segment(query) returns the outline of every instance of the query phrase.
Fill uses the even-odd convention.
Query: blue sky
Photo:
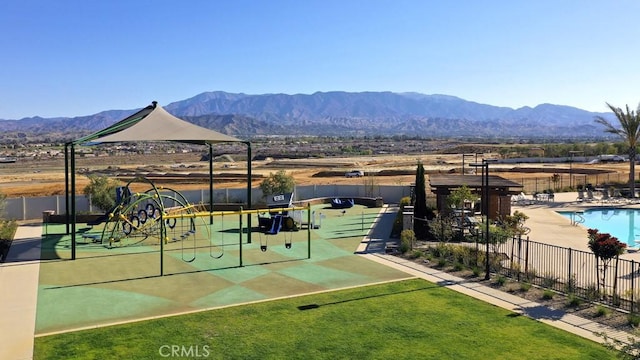
[[[385,91],[451,95],[475,102],[516,108],[547,103],[572,106],[592,111],[607,111],[605,102],[635,109],[640,101],[640,27],[638,23],[640,0],[527,0],[446,1],[416,0],[229,0],[5,0],[0,3],[0,119],[17,119],[30,116],[81,116],[111,109],[136,109],[156,100],[163,105],[209,91],[260,93],[310,94],[319,91]]]

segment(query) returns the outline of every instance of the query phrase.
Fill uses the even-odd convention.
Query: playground
[[[336,209],[327,204],[318,204],[294,211],[313,212],[317,219],[315,224],[296,224],[296,229],[274,231],[273,223],[266,229],[260,229],[259,211],[244,212],[240,211],[189,213],[187,204],[172,215],[164,209],[166,215],[154,225],[144,225],[155,220],[149,216],[143,224],[131,220],[131,214],[147,208],[150,202],[138,201],[135,209],[130,207],[113,221],[97,225],[77,224],[76,260],[71,260],[72,237],[65,233],[65,224],[46,224],[43,230],[36,322],[36,335],[94,327],[221,307],[404,278],[407,274],[370,261],[354,254],[364,237],[369,234],[374,223],[386,222],[387,232],[396,214],[384,214],[381,209],[355,205],[347,209]],[[247,217],[251,217],[254,226],[247,228]],[[116,241],[116,234],[130,233]]]

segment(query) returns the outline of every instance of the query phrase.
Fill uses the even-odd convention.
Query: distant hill
[[[594,113],[567,106],[547,104],[516,109],[476,103],[448,95],[428,95],[416,93],[369,92],[317,92],[313,94],[273,94],[251,95],[217,91],[202,93],[191,98],[161,106],[171,113],[190,122],[233,136],[249,137],[263,135],[326,135],[330,136],[419,135],[425,137],[511,137],[530,138],[541,137],[554,138],[605,137],[602,127],[594,123],[594,117],[600,115],[615,121],[612,113]],[[52,128],[67,133],[75,131],[93,131],[101,129],[133,113],[135,110],[107,110],[94,115],[69,118],[30,118],[0,121],[0,131],[31,131],[43,133]]]

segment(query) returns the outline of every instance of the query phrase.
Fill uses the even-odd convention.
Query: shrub
[[[463,264],[459,262],[456,261],[453,266],[453,270],[456,271],[461,271],[465,268]]]
[[[577,296],[574,294],[569,294],[567,298],[567,306],[571,307],[575,307],[574,308],[579,306],[582,304],[582,300]]]
[[[84,194],[91,197],[92,204],[104,211],[108,211],[114,208],[116,204],[116,189],[119,185],[119,182],[105,176],[88,175],[89,183],[83,190]]]
[[[554,294],[554,292],[548,289],[544,290],[544,291],[541,299],[547,300],[551,300],[553,298]]]
[[[565,285],[565,291],[569,294],[574,294],[576,289],[576,282],[577,282],[575,274],[572,274],[569,279]]]
[[[446,258],[450,256],[452,252],[453,247],[448,245],[448,244],[440,242],[436,246],[433,250],[434,255],[438,257]]]
[[[520,290],[524,292],[526,292],[530,290],[532,285],[528,282],[521,282],[520,285]]]
[[[629,324],[635,327],[638,327],[636,326],[640,325],[640,315],[638,314],[632,313],[628,315],[627,319]]]
[[[499,275],[496,279],[496,283],[500,286],[504,286],[507,280],[505,276],[501,275]]]
[[[611,311],[606,307],[602,305],[598,305],[596,308],[596,311],[595,316],[598,317],[607,316],[609,315]]]
[[[265,198],[270,195],[283,194],[292,192],[295,186],[295,182],[293,176],[289,175],[288,176],[284,170],[280,170],[274,174],[275,173],[270,173],[269,176],[260,183],[260,188],[262,191]]]
[[[441,268],[446,266],[447,262],[448,261],[444,258],[442,257],[441,256],[438,260],[437,266]]]
[[[400,250],[403,254],[410,250],[412,250],[416,239],[414,231],[409,229],[404,229],[406,230],[402,230],[400,237],[401,239]]]
[[[18,226],[15,220],[0,220],[0,240],[13,240],[14,236]]]
[[[475,277],[476,277],[480,276],[481,272],[480,268],[476,267],[475,266],[472,270],[474,278]]]
[[[586,299],[590,302],[592,302],[596,300],[600,297],[601,294],[600,294],[596,285],[592,283],[587,286],[585,290],[585,295]]]
[[[471,264],[472,256],[472,249],[466,246],[454,246],[452,249],[452,254],[455,260],[455,261],[459,262],[463,264],[467,267]]]
[[[422,251],[418,250],[413,250],[408,256],[409,259],[417,259],[423,256],[424,255]]]

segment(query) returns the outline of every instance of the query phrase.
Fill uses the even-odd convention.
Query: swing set
[[[299,226],[289,214],[288,208],[293,208],[293,193],[285,193],[271,196],[267,198],[268,215],[267,217],[266,212],[258,213],[258,222],[260,230],[259,234],[260,240],[260,250],[265,253],[268,248],[268,241],[269,237],[274,237],[283,231],[284,243],[286,249],[291,249],[292,245],[293,232],[298,231]]]
[[[137,178],[116,190],[117,205],[90,226],[105,223],[100,235],[92,235],[94,243],[98,243],[109,249],[133,246],[147,246],[160,245],[160,275],[164,275],[164,254],[166,245],[179,242],[179,247],[173,246],[173,250],[180,252],[180,259],[187,263],[195,262],[198,256],[208,252],[208,258],[215,260],[223,258],[225,247],[233,244],[225,244],[226,217],[238,215],[238,234],[239,266],[243,267],[243,216],[258,215],[260,243],[260,252],[266,252],[268,248],[268,238],[283,237],[285,249],[292,249],[293,233],[299,230],[300,226],[288,213],[295,210],[300,216],[302,211],[307,211],[308,217],[307,223],[310,223],[310,206],[294,208],[291,204],[292,193],[273,197],[275,201],[271,203],[268,209],[244,210],[240,206],[238,211],[207,211],[204,207],[192,204],[179,192],[172,189],[157,187],[148,178]],[[132,182],[144,182],[149,184],[150,188],[143,192],[131,192]],[[307,240],[308,250],[307,258],[311,257],[310,234],[310,226],[306,226],[308,230]],[[260,216],[269,212],[269,217]],[[215,236],[214,232],[220,232],[219,236]],[[220,219],[214,223],[214,218]],[[213,230],[219,226],[218,231]]]

